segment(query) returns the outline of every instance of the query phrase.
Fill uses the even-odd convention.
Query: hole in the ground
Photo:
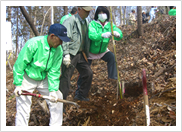
[[[141,94],[143,94],[143,87],[142,82],[131,82],[129,83],[125,83],[125,91],[124,96],[127,97],[137,97]],[[149,92],[151,85],[150,83],[147,83],[147,91],[149,94],[150,90]]]
[[[126,83],[125,86],[125,92],[124,96],[127,97],[138,97],[141,93],[142,95],[143,91],[142,82],[135,82],[133,83]]]

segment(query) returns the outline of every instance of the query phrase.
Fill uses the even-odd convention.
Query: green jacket
[[[89,27],[89,38],[91,39],[90,50],[89,50],[90,52],[95,54],[102,53],[106,51],[109,43],[110,38],[102,38],[101,34],[107,32],[111,32],[111,24],[112,23],[108,22],[104,25],[104,27],[101,25],[99,21],[96,21],[94,20],[90,22]],[[113,31],[117,31],[120,35],[120,38],[118,38],[114,37],[115,40],[121,40],[123,36],[122,31],[113,24]]]
[[[172,9],[167,13],[172,16],[176,16],[176,9]]]
[[[56,48],[50,48],[48,43],[47,40],[48,35],[45,36],[40,36],[32,38],[26,42],[25,46],[22,49],[14,65],[13,70],[14,81],[13,84],[17,85],[15,86],[20,86],[22,85],[23,77],[24,73],[26,72],[28,76],[32,79],[37,80],[44,80],[47,75],[48,79],[48,87],[49,91],[57,91],[59,87],[59,78],[61,73],[60,71],[60,67],[62,62],[62,58],[63,52],[61,45]]]
[[[66,15],[61,18],[60,23],[61,24],[63,24],[64,20],[65,20],[71,16],[72,16],[70,13]]]
[[[63,53],[64,55],[69,54],[76,55],[79,50],[81,43],[82,37],[81,26],[78,13],[74,15],[73,15],[64,21],[63,24],[67,29],[67,36],[72,39],[71,40],[70,42],[63,42],[62,46],[63,50]],[[90,45],[90,39],[88,37],[88,29],[87,27],[86,36],[86,45],[84,45],[84,51],[88,58],[89,49]],[[86,23],[88,28],[89,23],[88,22],[86,18]]]

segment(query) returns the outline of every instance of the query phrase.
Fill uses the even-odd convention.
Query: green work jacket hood
[[[48,43],[47,40],[48,35],[44,36],[40,36],[29,39],[24,46],[19,54],[17,59],[14,65],[13,70],[14,81],[13,83],[17,86],[22,86],[23,76],[25,72],[31,79],[38,80],[44,80],[47,75],[48,79],[48,87],[49,91],[57,91],[59,87],[59,79],[61,72],[60,73],[60,68],[62,61],[63,51],[61,45],[56,48],[50,48]]]
[[[110,38],[102,38],[102,33],[109,32],[111,32],[111,24],[110,22],[106,22],[104,26],[98,21],[97,21],[94,20],[90,22],[89,27],[89,37],[91,41],[90,48],[90,50],[89,51],[94,54],[102,53],[106,51],[109,43]],[[113,31],[116,31],[120,34],[120,38],[118,38],[114,37],[115,40],[121,40],[123,36],[122,31],[113,24]]]
[[[65,20],[73,15],[70,14],[70,13],[66,15],[61,18],[60,23],[61,24],[63,24],[64,20]]]
[[[72,39],[71,40],[70,42],[63,42],[62,46],[64,54],[64,55],[69,54],[76,55],[79,50],[81,43],[82,37],[83,37],[81,28],[81,24],[79,19],[79,15],[78,13],[75,15],[73,15],[64,21],[63,24],[67,29],[67,36]],[[84,53],[85,51],[87,58],[88,56],[90,44],[90,39],[88,37],[88,26],[89,24],[87,19],[85,19],[86,21],[86,25],[87,27],[85,39],[86,43],[84,46]]]

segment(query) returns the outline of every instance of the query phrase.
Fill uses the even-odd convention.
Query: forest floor
[[[121,100],[119,95],[117,96],[117,90],[108,79],[107,68],[106,62],[99,60],[93,60],[91,67],[94,73],[91,87],[88,98],[91,100],[87,102],[83,101],[77,101],[81,108],[76,108],[74,105],[66,104],[66,113],[63,114],[63,126],[145,126],[145,118],[142,80],[142,69],[146,69],[147,79],[147,86],[149,102],[150,118],[150,126],[176,126],[176,17],[172,17],[167,15],[164,15],[157,18],[152,22],[143,24],[144,34],[141,38],[136,35],[131,35],[132,32],[136,30],[136,27],[127,26],[119,27],[122,31],[125,39],[116,42],[117,61],[120,79],[120,81],[125,81],[125,91],[124,96]],[[16,99],[13,93],[14,88],[13,81],[13,74],[7,65],[6,72],[6,125],[9,126],[15,126],[16,104]],[[37,102],[37,97],[32,97],[33,101],[31,109],[29,125],[32,126],[48,126],[49,122],[49,114],[45,113]],[[68,98],[66,99],[73,101],[74,95],[77,85],[78,72],[75,69],[71,82],[71,86]],[[109,45],[109,49],[113,52],[112,39]],[[13,62],[10,62],[13,66]]]

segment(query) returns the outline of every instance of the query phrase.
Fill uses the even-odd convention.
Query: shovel
[[[23,90],[21,94],[22,95],[27,95],[36,97],[50,100],[52,102],[54,102],[55,98],[54,100],[54,97],[46,96],[47,95],[35,94],[31,93],[24,90]],[[59,99],[58,97],[57,102],[59,102],[66,103],[75,105],[78,109],[79,107],[79,105],[75,102],[70,101],[62,99]]]

